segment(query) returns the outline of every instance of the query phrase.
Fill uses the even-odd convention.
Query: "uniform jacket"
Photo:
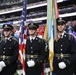
[[[0,61],[4,61],[6,65],[6,66],[2,71],[1,73],[0,71],[0,75],[11,75],[15,73],[14,72],[16,71],[17,64],[18,52],[19,47],[18,49],[19,46],[17,45],[19,45],[17,40],[16,42],[16,39],[13,37],[10,38],[10,39],[5,42],[3,39],[0,43],[0,46]],[[6,59],[5,58],[6,56],[10,57]],[[3,58],[1,58],[2,57],[3,55]],[[10,74],[9,72],[10,70]],[[5,71],[5,74],[4,73]]]
[[[26,55],[38,55],[38,57],[37,58],[30,58],[28,59],[27,57],[26,62],[27,62],[27,60],[29,60],[30,59],[31,60],[31,59],[35,61],[35,66],[31,68],[29,68],[28,66],[26,67],[26,71],[30,73],[29,75],[35,75],[35,74],[38,75],[37,73],[38,73],[42,71],[42,64],[44,62],[44,59],[46,59],[46,56],[47,56],[46,52],[45,53],[46,49],[45,49],[45,41],[42,39],[38,37],[37,37],[31,42],[29,38],[27,39],[27,42],[26,42]],[[27,65],[27,64],[26,65]]]
[[[72,35],[65,33],[63,37],[64,38],[59,39],[58,41],[54,41],[54,59],[53,60],[54,64],[53,62],[54,69],[53,73],[55,73],[57,75],[73,75],[73,70],[74,66],[73,65],[75,60],[76,62],[76,43],[74,37]],[[60,62],[64,62],[66,64],[66,68],[61,70],[60,68],[59,70],[58,63]],[[61,57],[55,57],[55,54],[70,54],[70,56],[68,57],[59,58]]]

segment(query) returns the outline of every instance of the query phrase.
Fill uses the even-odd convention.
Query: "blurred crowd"
[[[0,6],[4,5],[8,5],[18,3],[24,1],[22,0],[0,0]]]
[[[76,24],[76,20],[72,20],[74,21],[67,21],[66,24],[66,29],[65,29],[67,33],[73,33],[74,29],[74,27]]]

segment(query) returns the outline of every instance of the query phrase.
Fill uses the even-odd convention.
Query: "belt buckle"
[[[65,56],[61,53],[60,57],[63,58]]]
[[[35,56],[31,55],[31,59],[32,58]]]
[[[5,55],[3,55],[2,58],[5,59]]]

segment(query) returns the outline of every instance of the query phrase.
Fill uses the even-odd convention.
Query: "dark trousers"
[[[36,66],[34,67],[26,67],[26,75],[41,75],[42,72],[41,67],[42,66],[37,66],[39,67]]]
[[[17,64],[13,64],[15,65],[8,66],[4,68],[3,69],[0,73],[0,75],[14,75],[14,73],[15,73],[17,68]]]

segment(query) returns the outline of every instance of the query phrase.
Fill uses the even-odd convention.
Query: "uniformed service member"
[[[39,26],[35,23],[29,23],[28,25],[29,37],[27,38],[26,47],[26,55],[25,53],[26,57],[26,75],[41,75],[43,69],[42,64],[43,62],[44,64],[44,60],[46,59],[47,54],[46,53],[48,52],[45,52],[45,43],[44,39],[39,38],[37,35],[37,29]]]
[[[0,75],[14,75],[15,71],[16,73],[17,64],[18,50],[18,42],[15,38],[11,36],[12,34],[13,26],[9,24],[4,24],[2,27],[2,28],[4,31],[4,38],[0,43]]]
[[[53,64],[54,70],[53,71],[53,75],[73,75],[74,71],[74,64],[76,60],[76,43],[74,38],[71,34],[67,34],[65,31],[65,26],[66,28],[65,22],[66,24],[65,20],[61,19],[63,18],[58,18],[57,21],[57,32],[58,30],[57,35],[58,39],[54,41],[54,55]]]

